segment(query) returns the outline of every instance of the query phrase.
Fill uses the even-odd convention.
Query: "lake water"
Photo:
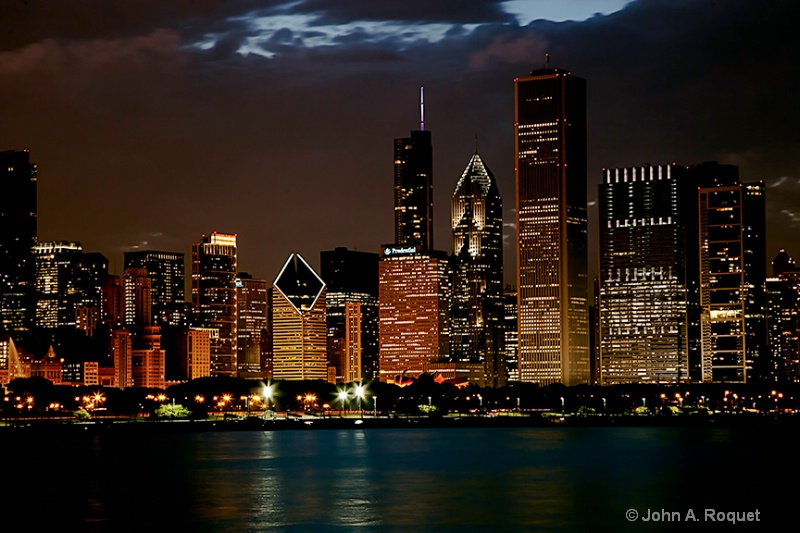
[[[22,523],[14,531],[293,531],[707,531],[719,523],[708,522],[705,509],[727,512],[759,512],[757,523],[722,524],[725,531],[765,531],[783,529],[779,524],[796,523],[799,428],[633,428],[613,427],[555,428],[306,430],[265,432],[255,431],[165,434],[36,435],[6,430],[0,436],[4,493],[2,504],[4,524]],[[630,509],[640,516],[633,523],[625,518]]]

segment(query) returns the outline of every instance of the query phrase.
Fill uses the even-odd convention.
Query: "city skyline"
[[[425,86],[425,129],[433,132],[435,242],[448,242],[448,197],[478,134],[483,155],[492,163],[502,197],[513,198],[513,79],[541,66],[549,52],[552,66],[566,68],[587,80],[589,241],[597,242],[597,187],[604,167],[628,167],[648,163],[690,165],[710,160],[739,165],[743,182],[764,180],[767,190],[767,258],[782,248],[797,257],[798,229],[794,207],[798,202],[796,134],[788,129],[796,114],[786,91],[799,76],[789,51],[796,49],[788,22],[798,8],[788,3],[739,2],[720,6],[688,1],[665,4],[643,0],[602,4],[605,15],[566,15],[571,21],[536,11],[539,2],[491,2],[429,6],[423,3],[403,16],[387,6],[320,6],[312,2],[260,7],[197,2],[185,14],[144,2],[133,9],[79,11],[84,8],[63,4],[13,6],[6,15],[14,30],[0,45],[0,95],[13,102],[0,138],[3,150],[29,150],[39,178],[39,241],[78,240],[86,251],[104,253],[114,274],[123,274],[123,252],[150,249],[187,253],[200,232],[214,230],[239,234],[240,269],[270,281],[290,250],[315,259],[320,251],[340,246],[372,252],[391,239],[392,173],[390,140],[418,127],[419,86]],[[506,281],[513,280],[513,205],[508,201],[504,208]],[[527,16],[515,11],[522,3],[533,8]],[[717,98],[720,83],[726,85],[725,98]]]

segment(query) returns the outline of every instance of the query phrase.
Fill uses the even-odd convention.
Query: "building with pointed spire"
[[[273,378],[277,380],[326,380],[328,376],[327,352],[326,303],[326,285],[300,254],[293,253],[288,258],[274,282],[272,320]]]
[[[515,145],[518,315],[519,319],[519,380],[543,385],[561,383],[568,385],[588,383],[590,379],[588,300],[587,213],[587,148],[586,81],[561,69],[545,68],[531,72],[529,76],[515,79]]]
[[[453,266],[453,284],[450,337],[450,358],[456,362],[483,363],[483,382],[488,386],[502,386],[506,380],[503,354],[504,332],[502,240],[502,202],[494,176],[478,154],[476,145],[476,150],[458,181],[451,202],[451,219]]]
[[[431,132],[424,128],[424,111],[421,88],[421,111],[420,130],[412,131],[408,137],[394,139],[394,214],[395,244],[402,246],[420,245],[423,251],[433,250],[433,176]]]

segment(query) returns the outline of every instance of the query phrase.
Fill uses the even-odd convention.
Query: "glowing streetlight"
[[[362,404],[362,399],[364,398],[365,394],[365,387],[361,384],[360,384],[355,388],[356,395],[358,399],[358,405],[361,416],[363,417]]]
[[[562,409],[562,415],[565,414],[565,401],[564,397],[560,397]]]
[[[266,399],[266,406],[268,410],[270,407],[270,402],[272,398],[273,394],[272,386],[270,385],[266,385],[263,394]]]
[[[341,408],[343,412],[345,409],[345,401],[347,398],[347,392],[344,390],[339,390],[337,397],[340,400],[341,404]]]

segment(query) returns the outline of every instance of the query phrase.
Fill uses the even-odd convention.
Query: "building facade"
[[[186,324],[188,320],[186,316],[185,285],[185,255],[180,253],[151,250],[124,252],[124,268],[145,268],[150,281],[152,324],[162,326],[170,325],[177,326]]]
[[[241,272],[236,277],[238,316],[238,333],[237,356],[239,376],[248,379],[263,379],[262,361],[264,356],[262,348],[264,347],[268,324],[268,281],[260,279],[254,279],[250,274]]]
[[[406,377],[415,377],[424,372],[428,363],[449,359],[449,309],[452,290],[451,285],[452,273],[447,255],[441,252],[422,253],[420,245],[410,247],[384,246],[379,266],[379,336],[380,340],[379,373],[381,381],[399,383]]]
[[[586,126],[586,81],[560,69],[546,68],[531,72],[529,76],[515,79],[515,142],[518,312],[519,320],[519,377],[521,381],[541,384],[562,383],[573,386],[590,380],[588,304],[586,181],[587,153]]]

